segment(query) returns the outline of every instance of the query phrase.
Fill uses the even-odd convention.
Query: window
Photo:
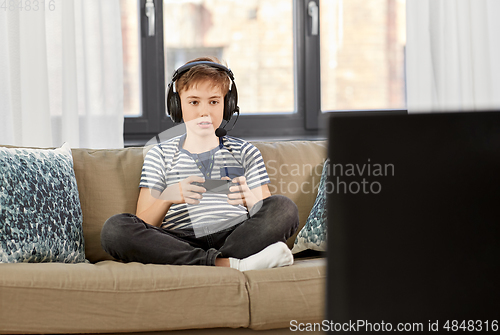
[[[121,0],[124,47],[134,51],[124,50],[124,64],[132,64],[124,78],[126,97],[125,105],[129,107],[125,122],[125,140],[127,145],[141,145],[164,130],[174,125],[165,112],[165,87],[170,81],[172,72],[187,61],[199,56],[212,55],[224,60],[233,71],[238,89],[241,115],[230,135],[250,139],[261,137],[279,138],[321,136],[324,115],[328,112],[342,110],[402,110],[406,109],[404,67],[405,23],[405,0],[252,0],[246,1],[224,0],[141,0],[137,2]],[[154,9],[154,29],[149,29],[151,18],[146,15],[146,5]],[[140,26],[133,23],[140,17]]]
[[[322,111],[341,110],[394,109],[406,109],[404,69],[404,48],[406,39],[405,28],[405,1],[401,0],[322,0],[320,4],[321,8],[321,91],[333,94],[321,94]]]
[[[169,80],[174,70],[193,58],[207,55],[216,57],[227,62],[234,74],[239,96],[239,103],[242,115],[250,114],[294,112],[293,10],[293,2],[289,0],[257,1],[211,0],[191,1],[163,0],[164,45],[166,58],[165,76]]]
[[[120,0],[122,28],[123,62],[124,72],[123,78],[124,84],[124,115],[127,117],[142,117],[141,62],[140,43],[141,37],[139,28],[140,26],[140,11],[139,2],[127,0]]]

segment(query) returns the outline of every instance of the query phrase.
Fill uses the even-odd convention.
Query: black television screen
[[[328,272],[326,322],[329,331],[402,332],[434,333],[497,330],[500,311],[500,111],[484,112],[365,116],[347,115],[333,115],[329,120],[329,176],[326,188],[328,195]]]

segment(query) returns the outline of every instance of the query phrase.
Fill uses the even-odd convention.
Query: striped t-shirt
[[[199,176],[208,179],[220,179],[226,175],[231,179],[244,175],[250,189],[266,184],[270,182],[263,159],[258,149],[250,143],[233,137],[225,136],[220,138],[219,146],[208,152],[201,154],[193,154],[182,148],[186,136],[185,134],[159,144],[150,149],[145,158],[141,177],[140,186],[154,189],[161,192],[169,186],[185,179],[190,176]],[[245,207],[240,205],[236,206],[227,203],[227,195],[206,192],[198,205],[185,204],[172,204],[163,221],[162,227],[169,229],[184,229],[188,228],[197,229],[205,227],[225,221],[242,221],[247,218],[247,211]]]

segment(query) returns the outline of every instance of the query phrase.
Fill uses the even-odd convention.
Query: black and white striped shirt
[[[244,175],[250,189],[261,186],[270,182],[261,153],[255,146],[243,140],[227,136],[221,137],[218,147],[206,153],[195,155],[182,148],[186,136],[185,134],[159,144],[150,149],[145,158],[141,177],[140,186],[154,189],[161,192],[169,186],[179,182],[190,176],[199,176],[208,179],[220,179],[226,175],[231,179]],[[248,217],[246,207],[230,205],[227,201],[227,195],[206,192],[198,205],[185,204],[172,204],[163,221],[162,228],[179,229],[207,227],[213,224],[228,220],[233,220],[239,217],[242,221]]]

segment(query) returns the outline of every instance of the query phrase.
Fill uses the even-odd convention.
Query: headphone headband
[[[232,81],[234,81],[234,76],[231,70],[223,65],[218,63],[207,61],[196,61],[198,62],[194,62],[188,63],[180,67],[176,70],[174,72],[172,76],[172,80],[170,81],[174,82],[183,74],[191,69],[192,67],[200,65],[207,65],[211,67],[218,68],[226,72],[231,80]]]

